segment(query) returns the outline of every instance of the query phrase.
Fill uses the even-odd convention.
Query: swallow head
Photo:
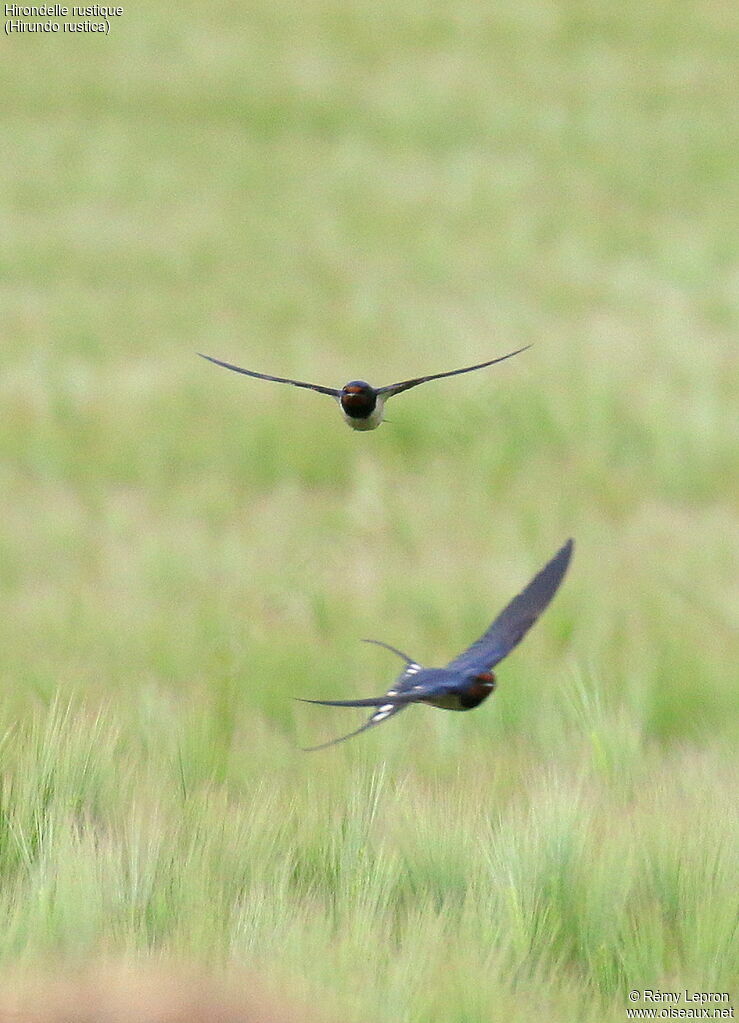
[[[463,689],[461,690],[459,698],[462,709],[468,710],[476,707],[486,699],[494,690],[496,686],[496,678],[494,672],[490,671],[477,674],[468,679]]]
[[[375,410],[377,403],[377,394],[374,388],[364,381],[351,381],[342,388],[340,396],[340,403],[343,411],[348,418],[361,420],[370,418]]]

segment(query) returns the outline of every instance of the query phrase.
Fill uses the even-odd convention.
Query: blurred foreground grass
[[[622,1019],[630,987],[732,989],[736,942],[737,531],[736,10],[727,4],[450,5],[442,15],[416,3],[211,6],[131,8],[106,40],[14,38],[3,43],[4,150],[0,406],[2,775],[0,960],[7,965],[54,956],[171,954],[212,969],[258,968],[270,982],[356,1020]],[[289,697],[369,695],[393,677],[396,661],[358,641],[373,635],[437,665],[471,641],[570,534],[578,541],[572,571],[550,611],[501,671],[499,693],[473,716],[417,709],[353,743],[309,757],[296,748],[350,728],[352,712],[296,709]],[[200,350],[258,369],[337,385],[354,376],[380,383],[484,359],[533,341],[535,348],[498,368],[402,395],[389,406],[390,423],[367,437],[349,433],[328,398],[227,375],[195,358]]]

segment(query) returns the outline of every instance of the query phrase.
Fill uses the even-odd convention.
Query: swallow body
[[[352,380],[340,389],[332,388],[297,380],[270,375],[250,370],[200,353],[202,357],[217,365],[237,373],[264,380],[289,384],[296,387],[313,390],[331,396],[339,403],[345,422],[352,428],[359,431],[368,431],[377,428],[383,420],[385,403],[390,397],[432,380],[471,372],[506,360],[531,347],[526,346],[505,355],[477,364],[453,370],[411,379],[377,388],[361,380]]]
[[[516,647],[552,600],[564,577],[571,559],[574,543],[570,538],[519,595],[506,606],[480,638],[443,668],[426,668],[403,652],[380,641],[367,640],[390,650],[406,662],[404,670],[383,696],[356,700],[301,700],[308,703],[327,706],[375,708],[369,719],[359,728],[348,734],[307,750],[318,750],[345,740],[385,721],[413,703],[424,703],[444,710],[465,711],[476,708],[493,693],[497,683],[493,668]]]

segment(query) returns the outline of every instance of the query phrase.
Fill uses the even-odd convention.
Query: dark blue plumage
[[[519,595],[514,598],[498,616],[482,636],[444,668],[426,668],[397,649],[379,641],[369,640],[394,652],[406,662],[406,667],[391,688],[381,697],[352,700],[302,700],[304,702],[328,706],[377,708],[368,721],[355,731],[331,741],[308,749],[316,750],[338,743],[386,720],[412,703],[426,703],[443,709],[461,711],[474,709],[495,690],[496,680],[492,669],[516,647],[551,601],[563,579],[571,558],[574,544],[571,538]]]

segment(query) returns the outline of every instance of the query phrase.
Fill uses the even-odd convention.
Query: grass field
[[[357,1023],[485,1023],[492,1020],[625,1021],[629,989],[728,991],[738,1003],[738,527],[737,6],[725,3],[454,2],[435,12],[419,1],[172,4],[128,5],[108,37],[3,37],[0,439],[0,802],[0,974],[98,960],[185,962],[218,976],[254,970],[268,987]],[[290,698],[375,696],[395,677],[396,659],[359,639],[381,638],[436,666],[469,644],[571,534],[577,545],[571,572],[550,610],[500,670],[497,695],[472,715],[443,714],[422,706],[345,745],[310,755],[298,748],[349,731],[362,713],[298,705]],[[499,367],[417,389],[390,402],[388,423],[370,435],[350,432],[327,397],[231,375],[196,358],[198,350],[260,370],[338,386],[359,375],[379,384],[487,359],[529,343],[535,347]]]

